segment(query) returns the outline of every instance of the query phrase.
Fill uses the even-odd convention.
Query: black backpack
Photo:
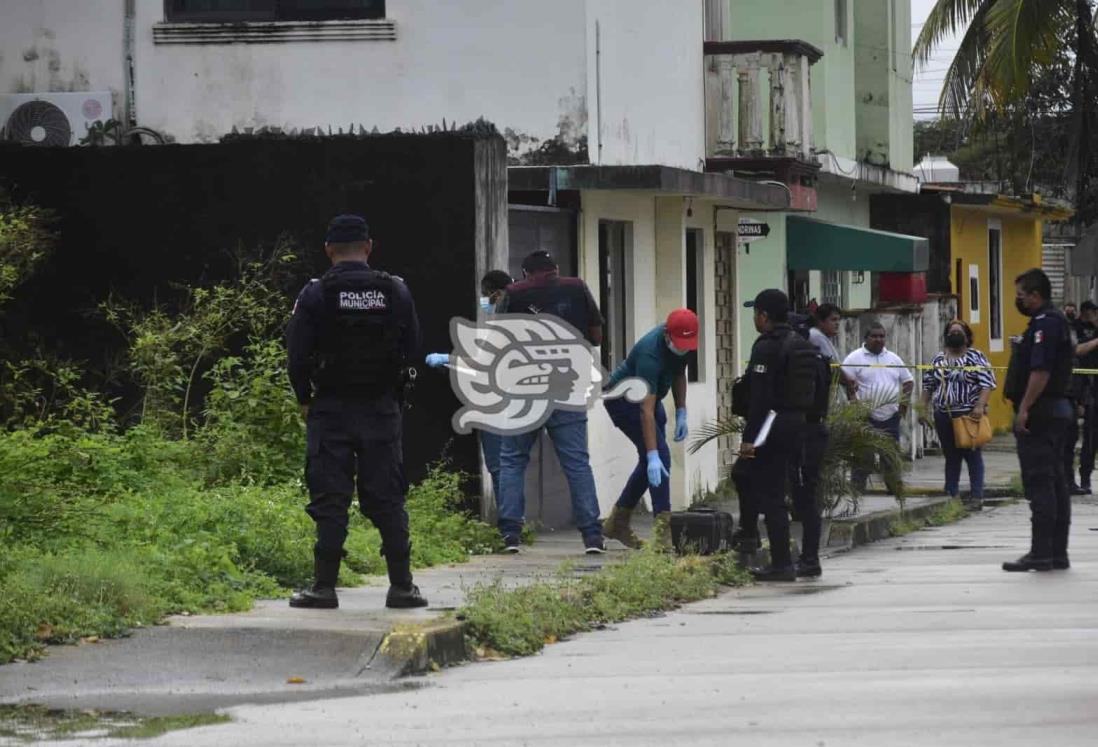
[[[782,341],[781,354],[785,374],[783,403],[786,409],[812,414],[818,406],[817,399],[818,390],[822,389],[825,412],[827,393],[826,387],[821,387],[819,383],[824,375],[826,363],[815,347],[800,333],[793,331]]]

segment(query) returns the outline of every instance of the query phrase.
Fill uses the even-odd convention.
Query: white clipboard
[[[754,441],[753,445],[756,450],[765,444],[777,415],[776,411],[770,410],[767,415]]]

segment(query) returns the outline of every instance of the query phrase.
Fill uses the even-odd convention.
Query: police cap
[[[753,308],[757,311],[764,312],[769,316],[784,319],[788,313],[789,307],[789,300],[787,295],[779,289],[767,289],[760,292],[753,301],[744,302],[744,307]]]
[[[328,225],[325,242],[330,244],[337,243],[344,243],[363,242],[369,240],[369,228],[364,218],[360,216],[351,214],[343,214],[332,219]]]

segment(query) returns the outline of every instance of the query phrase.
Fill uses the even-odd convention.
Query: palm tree
[[[846,402],[837,385],[833,385],[831,402],[827,419],[829,439],[821,466],[819,503],[827,516],[857,513],[860,488],[849,479],[853,470],[860,469],[867,473],[877,472],[882,476],[887,487],[903,507],[904,490],[903,479],[903,454],[898,443],[888,435],[872,427],[869,422],[869,412],[884,405],[898,403],[899,394],[885,391],[861,393],[858,401]],[[702,425],[689,447],[690,454],[696,453],[714,439],[741,434],[745,424],[742,418],[735,416]],[[839,514],[835,513],[845,501],[847,505]]]
[[[1087,194],[1091,158],[1094,154],[1093,139],[1098,91],[1098,35],[1095,28],[1094,0],[937,0],[914,46],[913,56],[917,65],[926,65],[935,49],[945,39],[963,31],[962,39],[946,74],[939,103],[943,115],[961,119],[980,120],[1027,99],[1033,77],[1055,62],[1057,55],[1067,46],[1073,59],[1071,94],[1072,152],[1066,177],[1075,182],[1077,201]]]

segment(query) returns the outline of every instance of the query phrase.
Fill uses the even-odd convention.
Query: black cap
[[[767,289],[760,292],[753,301],[748,301],[744,303],[744,308],[754,308],[758,311],[764,312],[771,316],[780,316],[788,313],[789,305],[789,301],[787,295],[782,291],[778,289]]]
[[[347,243],[368,241],[369,237],[369,229],[365,219],[360,216],[351,214],[344,214],[335,217],[329,223],[325,239],[326,243]]]
[[[547,251],[539,250],[531,253],[523,260],[522,268],[526,273],[549,270],[554,270],[559,267],[551,255]]]

